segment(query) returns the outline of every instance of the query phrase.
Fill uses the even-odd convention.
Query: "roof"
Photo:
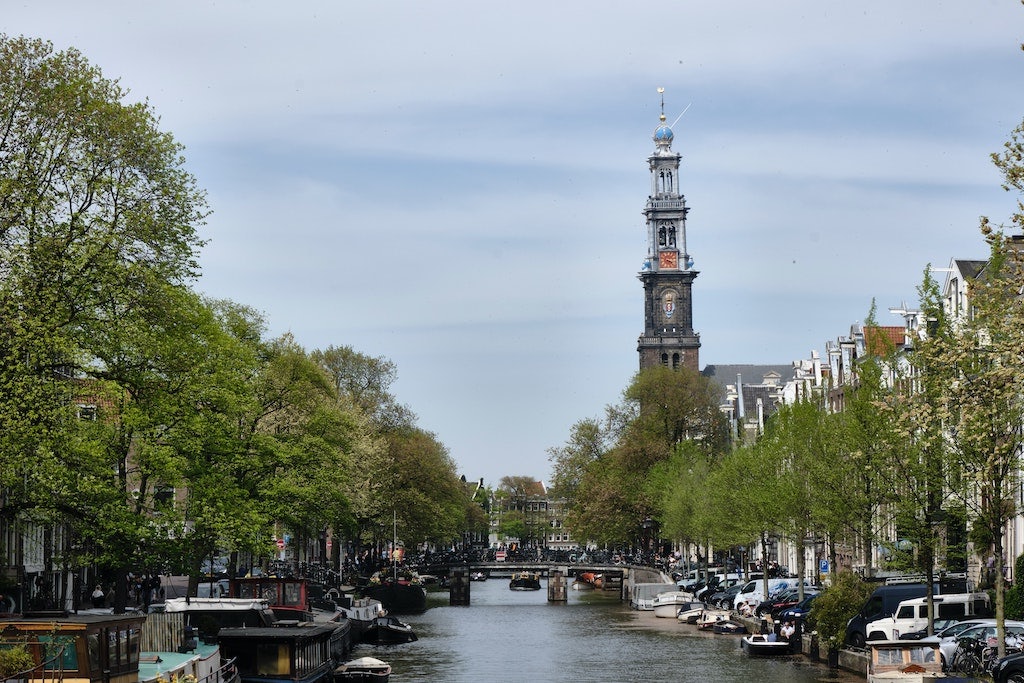
[[[976,277],[981,271],[987,263],[987,260],[954,259],[953,263],[962,275],[966,277]]]
[[[874,355],[883,355],[891,349],[904,346],[906,339],[906,328],[902,326],[870,326],[864,328],[865,343],[867,352]]]
[[[706,365],[701,374],[717,382],[724,387],[729,384],[735,384],[739,374],[744,385],[753,385],[765,383],[765,378],[774,374],[778,376],[777,382],[781,385],[795,378],[795,369],[792,363],[775,365],[741,364],[717,365]]]

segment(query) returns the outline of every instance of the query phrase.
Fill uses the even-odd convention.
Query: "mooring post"
[[[462,570],[454,570],[450,583],[450,605],[470,605],[470,582],[465,574]]]
[[[561,570],[553,569],[549,572],[548,581],[548,602],[567,602],[566,577]]]

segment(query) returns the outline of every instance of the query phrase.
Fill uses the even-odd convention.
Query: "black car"
[[[1024,652],[1020,652],[1005,656],[996,663],[992,670],[994,683],[1024,683]]]
[[[816,593],[805,596],[804,600],[800,602],[796,605],[785,609],[779,612],[777,620],[784,622],[788,621],[801,622],[805,620],[811,608],[812,603],[818,594]]]
[[[783,591],[760,603],[755,610],[755,615],[771,614],[774,616],[776,612],[784,608],[794,606],[800,601],[799,590],[796,588],[792,588]]]
[[[723,608],[727,607],[731,608],[735,597],[743,587],[743,583],[739,583],[721,592],[716,593],[708,598],[707,603],[714,606]]]

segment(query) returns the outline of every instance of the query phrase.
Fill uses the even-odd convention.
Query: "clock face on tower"
[[[678,252],[674,251],[664,251],[659,254],[659,269],[678,269]]]

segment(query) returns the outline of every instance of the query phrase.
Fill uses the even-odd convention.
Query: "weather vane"
[[[664,94],[665,90],[664,87],[658,87],[657,90],[660,96],[661,100],[661,113],[660,118],[663,122],[666,118],[664,112]]]

